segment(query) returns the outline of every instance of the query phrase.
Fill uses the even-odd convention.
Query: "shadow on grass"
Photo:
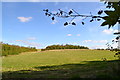
[[[64,79],[74,80],[81,79],[89,78],[89,80],[93,80],[97,78],[105,78],[112,79],[116,78],[116,80],[118,79],[119,80],[120,78],[118,75],[120,74],[120,68],[119,70],[120,64],[118,67],[118,63],[120,63],[120,61],[116,60],[112,61],[86,61],[82,62],[86,64],[75,63],[77,64],[66,64],[62,65],[46,66],[42,66],[34,67],[35,70],[25,70],[13,71],[3,72],[2,74],[3,80],[10,79],[12,80],[17,78],[17,80],[22,78],[22,80],[41,79],[56,79],[56,78],[61,80]],[[117,67],[119,68],[116,68]]]

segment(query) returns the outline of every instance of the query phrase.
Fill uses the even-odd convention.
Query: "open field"
[[[114,52],[101,50],[77,50],[73,49],[75,50],[60,50],[46,51],[40,52],[42,51],[36,52],[23,53],[19,55],[15,55],[11,56],[3,57],[3,65],[2,63],[3,71],[3,78],[40,78],[95,78],[102,75],[102,77],[113,71],[111,69],[115,62],[117,63],[119,61],[115,61],[116,59],[114,56]],[[102,61],[102,58],[106,58],[108,60],[106,61]]]

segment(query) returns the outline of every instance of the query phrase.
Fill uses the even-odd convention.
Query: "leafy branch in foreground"
[[[113,51],[115,51],[116,52],[114,56],[114,57],[118,57],[119,61],[120,59],[120,47],[119,49],[120,46],[118,44],[118,50],[117,48],[113,48],[113,46],[109,43],[106,44],[108,48],[108,50]],[[120,40],[120,36],[117,36],[113,41],[112,39],[112,44],[117,43],[119,43],[120,42],[119,38]]]
[[[65,18],[69,18],[70,17],[71,18],[70,22],[65,22],[64,25],[65,26],[70,24],[75,25],[77,24],[74,22],[73,22],[76,17],[83,17],[82,21],[81,22],[82,26],[83,25],[85,24],[84,20],[88,18],[88,17],[93,18],[89,21],[92,22],[96,20],[99,21],[102,19],[99,19],[103,17],[99,16],[95,16],[90,13],[90,15],[82,15],[77,12],[73,9],[72,9],[68,12],[64,11],[60,9],[58,9],[58,12],[54,13],[48,11],[50,10],[46,9],[42,11],[45,11],[45,15],[48,16],[52,16],[52,18],[50,19],[55,20],[55,17]],[[102,11],[98,12],[99,15],[102,14],[103,11],[101,10]]]
[[[45,11],[45,15],[48,16],[52,16],[52,18],[50,19],[55,20],[55,17],[66,18],[70,18],[72,19],[68,22],[66,22],[65,21],[64,26],[70,25],[68,24],[76,25],[76,23],[74,21],[75,18],[78,17],[83,17],[82,21],[81,19],[81,24],[84,25],[85,24],[84,20],[88,18],[91,18],[90,22],[96,21],[100,21],[102,18],[104,21],[101,25],[101,26],[105,26],[108,25],[108,28],[113,27],[118,21],[120,24],[120,19],[119,21],[120,15],[120,1],[118,2],[110,2],[107,1],[103,3],[108,5],[106,5],[106,9],[109,9],[107,10],[101,10],[97,12],[99,14],[97,15],[92,15],[91,11],[90,14],[91,15],[82,15],[78,13],[78,12],[73,9],[69,10],[69,12],[64,11],[60,9],[58,9],[58,12],[54,13],[51,12],[47,9],[42,10]],[[101,16],[102,13],[104,13],[108,16]]]

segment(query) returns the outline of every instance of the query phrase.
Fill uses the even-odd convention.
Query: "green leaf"
[[[108,25],[108,23],[109,22],[105,21],[100,25],[103,26]]]
[[[108,29],[110,29],[112,25],[109,24]]]
[[[106,20],[110,17],[107,16],[103,16],[105,17],[102,17],[102,19]]]
[[[72,25],[76,25],[77,24],[73,22]]]
[[[113,15],[114,11],[110,11],[106,10],[107,11],[103,11],[108,15]]]
[[[54,16],[53,18],[52,16],[52,20],[55,20]]]
[[[83,25],[86,23],[82,22],[82,26]]]
[[[65,25],[64,26],[68,25],[68,22],[67,22],[63,24]]]
[[[105,16],[101,18],[105,20],[106,21],[102,23],[101,26],[109,25],[108,26],[108,28],[113,27],[118,21],[119,16],[118,18],[118,16],[114,16],[110,14],[109,16]],[[106,11],[106,13],[107,13],[107,12]],[[108,13],[109,15],[109,12]]]
[[[119,7],[117,2],[113,2],[113,3],[112,7],[116,10],[120,7],[120,5]]]

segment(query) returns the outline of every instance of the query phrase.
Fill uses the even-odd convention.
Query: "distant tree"
[[[74,45],[67,44],[65,45],[54,45],[48,46],[44,49],[41,49],[41,51],[49,50],[62,49],[89,49],[89,48],[84,46]]]

